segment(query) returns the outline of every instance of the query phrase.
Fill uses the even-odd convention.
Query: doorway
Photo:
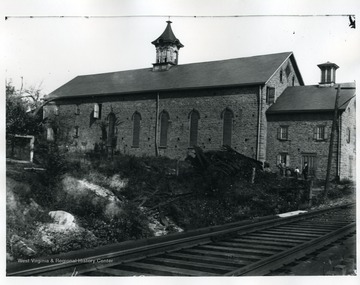
[[[315,163],[317,162],[316,155],[317,157],[316,153],[303,153],[302,156],[302,170],[303,168],[305,163],[307,163],[309,168],[308,175],[312,177],[316,175],[316,168],[317,164]]]

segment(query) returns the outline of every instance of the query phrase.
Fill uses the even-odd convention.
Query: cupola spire
[[[157,39],[152,42],[156,48],[156,61],[153,65],[153,71],[162,70],[166,70],[170,69],[173,65],[177,65],[178,63],[179,49],[184,47],[174,34],[171,27],[171,21],[167,21],[167,25],[164,31]]]

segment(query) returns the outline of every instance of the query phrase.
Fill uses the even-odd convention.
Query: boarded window
[[[233,113],[230,109],[226,108],[223,112],[223,145],[226,145],[231,146],[232,135],[233,121]]]
[[[79,126],[75,126],[74,129],[74,138],[78,138],[79,134]]]
[[[138,148],[139,147],[140,137],[140,123],[141,117],[140,113],[136,112],[133,115],[132,120],[133,118],[133,141],[132,145],[134,148]]]
[[[112,147],[116,145],[116,141],[114,144],[115,134],[115,129],[116,117],[114,113],[110,113],[108,116],[109,126],[107,140],[107,146]]]
[[[269,104],[274,103],[275,99],[275,88],[271,87],[267,87],[266,92],[266,102]]]
[[[346,139],[347,143],[350,143],[351,139],[351,132],[349,127],[348,126],[346,133],[347,137],[346,135]]]
[[[77,105],[76,104],[75,115],[80,115],[80,107],[81,106]]]
[[[163,111],[160,115],[160,147],[167,147],[167,139],[169,123],[169,114],[165,111]]]
[[[190,114],[190,147],[193,147],[197,145],[198,135],[198,122],[200,117],[198,112],[196,110],[192,110]]]

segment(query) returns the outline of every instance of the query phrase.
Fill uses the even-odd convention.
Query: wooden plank
[[[312,228],[297,226],[282,226],[275,229],[282,230],[283,230],[287,232],[310,232],[327,233],[331,231],[332,230],[324,229]]]
[[[257,243],[250,243],[232,242],[217,242],[216,245],[227,246],[235,247],[240,248],[244,248],[244,247],[248,248],[263,249],[267,249],[279,251],[288,249],[289,248],[285,246],[275,245],[265,245]]]
[[[212,257],[201,255],[195,254],[177,253],[175,252],[170,254],[166,254],[166,256],[180,258],[191,261],[194,260],[194,261],[199,260],[204,262],[208,262],[213,263],[215,262],[219,264],[228,265],[238,267],[248,264],[248,261],[236,260],[229,258],[225,258],[210,256]]]
[[[158,275],[171,275],[192,276],[216,276],[217,274],[202,271],[194,270],[164,266],[150,264],[139,262],[133,262],[125,265],[129,268],[136,268],[137,270],[141,269],[145,270],[146,273],[151,272],[151,274]]]
[[[208,256],[220,256],[237,259],[248,260],[258,260],[262,258],[260,256],[248,255],[227,252],[221,251],[208,250],[196,249],[190,249],[185,251],[191,253],[195,253],[202,254]]]
[[[257,235],[249,235],[245,237],[254,240],[267,241],[265,240],[272,241],[279,241],[295,243],[303,243],[304,241],[297,239],[296,240],[287,238],[283,238],[271,236]]]
[[[306,255],[331,243],[340,238],[345,236],[356,231],[356,224],[352,223],[345,227],[341,228],[336,231],[323,236],[318,238],[314,240],[309,241],[299,245],[289,250],[251,264],[248,266],[243,267],[233,272],[226,273],[225,276],[237,276],[241,275],[254,276],[258,276],[266,274],[271,270],[273,270],[284,264],[290,263],[296,259]]]
[[[297,224],[293,226],[298,226],[298,227],[314,229],[314,228],[324,230],[332,230],[337,228],[337,226],[329,225],[320,225],[312,223],[300,223],[302,224]],[[292,227],[292,225],[290,224],[286,226]]]
[[[230,271],[236,269],[237,267],[232,266],[228,266],[213,264],[183,260],[169,258],[153,257],[155,258],[150,258],[146,259],[146,262],[150,262],[151,263],[156,262],[161,264],[165,264],[173,266],[178,266],[182,268],[194,269],[198,268],[202,269],[206,269],[222,271]],[[190,267],[192,268],[187,268]]]
[[[109,276],[153,276],[153,275],[146,273],[142,273],[125,270],[118,269],[112,268],[103,268],[96,271],[96,272],[100,273],[98,274],[104,273]]]
[[[334,228],[338,228],[338,226],[341,226],[348,223],[344,222],[340,223],[334,223],[331,221],[325,222],[327,221],[321,221],[313,222],[304,221],[296,225],[302,225],[300,226],[306,225],[313,226],[311,227],[318,228],[327,227]]]
[[[300,237],[304,237],[315,238],[321,236],[321,234],[309,233],[290,232],[288,232],[272,230],[264,230],[266,231],[262,231],[262,233],[266,233],[279,235],[280,234],[282,236],[296,237],[296,238]]]
[[[242,238],[235,238],[228,241],[234,241],[248,244],[252,244],[256,245],[261,243],[263,245],[278,245],[286,247],[291,247],[296,245],[300,242],[293,242],[295,241],[288,242],[284,241],[284,239],[279,240],[269,239],[263,239],[259,238],[253,239],[255,238],[250,239]],[[258,241],[261,240],[260,242]]]
[[[249,253],[261,256],[268,255],[269,255],[279,252],[275,250],[260,250],[248,248],[229,247],[224,246],[210,245],[205,245],[200,247],[201,248],[211,249],[216,250],[232,252],[240,253],[245,253],[245,254]]]
[[[302,240],[306,241],[312,238],[302,237],[296,237],[288,235],[283,235],[268,233],[258,232],[260,233],[255,233],[250,235],[253,236],[267,237],[274,238],[285,238],[291,240]]]

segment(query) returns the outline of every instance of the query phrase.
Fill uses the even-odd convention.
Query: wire
[[[38,18],[84,18],[88,19],[92,18],[96,19],[97,18],[166,18],[170,19],[171,18],[240,18],[263,17],[350,17],[348,16],[356,17],[352,14],[280,14],[276,15],[254,14],[249,14],[247,15],[102,15],[82,16],[78,15],[62,16],[47,15],[31,16],[33,15],[26,16],[22,15],[16,16],[5,16],[5,20],[13,18],[31,18],[29,19]]]

